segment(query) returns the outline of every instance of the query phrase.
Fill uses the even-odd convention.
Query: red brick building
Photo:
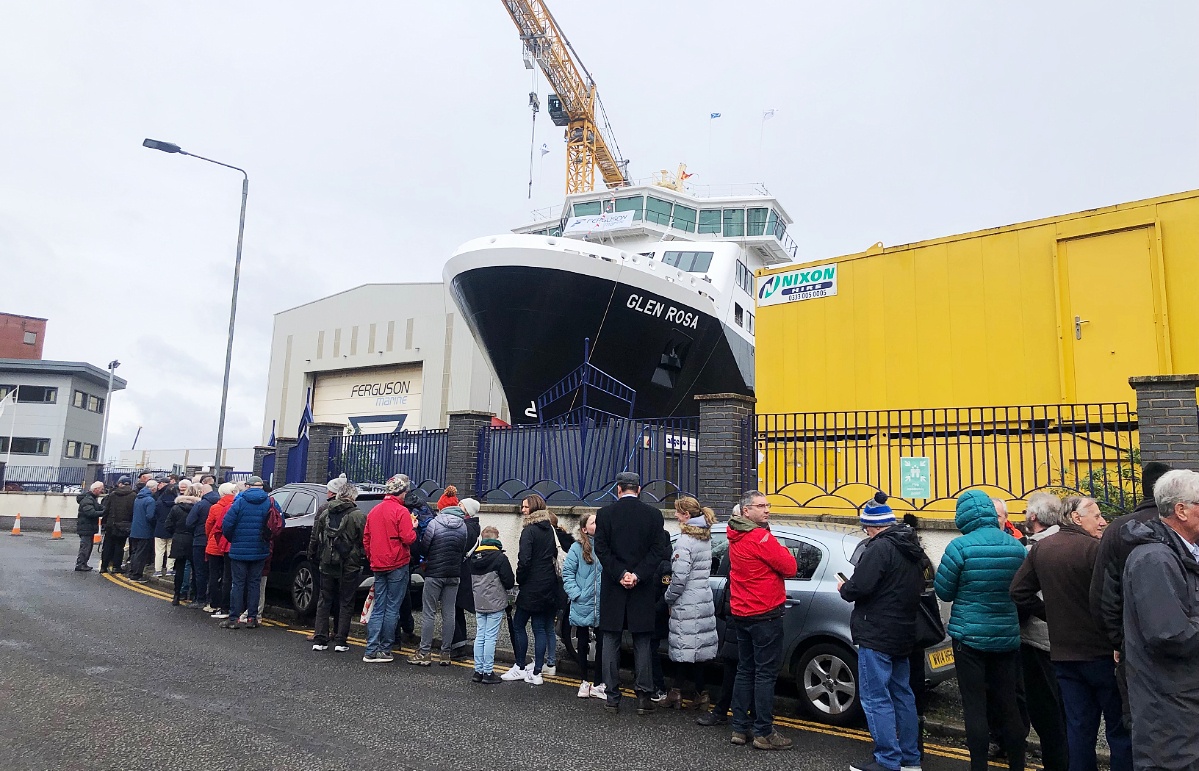
[[[43,358],[43,347],[47,319],[0,313],[0,358],[39,360]]]

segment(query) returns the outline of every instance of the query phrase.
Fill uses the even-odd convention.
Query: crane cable
[[[537,88],[537,71],[533,68],[532,77],[531,90],[529,94],[529,103],[532,113],[532,120],[529,165],[528,198],[531,201],[534,179],[534,158],[536,147],[536,120],[539,109],[539,98]]]

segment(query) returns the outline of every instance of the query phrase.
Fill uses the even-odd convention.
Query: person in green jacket
[[[982,490],[969,490],[957,498],[955,524],[963,534],[950,542],[946,548],[934,581],[935,592],[942,601],[953,603],[948,632],[953,641],[957,680],[962,698],[968,749],[971,757],[971,771],[985,771],[988,767],[989,724],[988,703],[1000,722],[1002,741],[1011,771],[1023,771],[1027,730],[1022,720],[1013,685],[1021,677],[1020,628],[1017,610],[1008,590],[1025,557],[1024,546],[1000,529],[998,512],[990,498]]]
[[[349,648],[347,642],[355,593],[361,584],[363,567],[366,561],[363,539],[366,517],[355,504],[359,489],[347,482],[338,491],[335,497],[315,518],[309,543],[307,555],[310,561],[317,562],[321,576],[319,597],[316,610],[315,629],[312,650],[323,651],[329,648],[329,617],[334,603],[338,605],[337,627],[332,636],[335,652],[347,652]]]

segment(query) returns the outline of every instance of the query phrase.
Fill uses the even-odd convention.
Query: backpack
[[[270,501],[268,516],[264,522],[262,530],[260,535],[263,541],[269,544],[273,542],[273,539],[283,530],[283,517],[273,499],[269,499]]]
[[[353,508],[335,511],[330,511],[324,521],[324,529],[320,536],[320,552],[319,557],[321,564],[340,568],[352,551],[352,545],[344,528],[346,516]]]

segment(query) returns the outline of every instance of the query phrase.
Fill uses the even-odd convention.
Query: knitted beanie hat
[[[892,509],[887,503],[888,498],[887,494],[880,491],[876,493],[873,499],[865,504],[860,515],[860,522],[861,526],[878,527],[891,525],[897,522]]]
[[[388,479],[385,484],[385,490],[387,494],[398,496],[402,495],[407,492],[410,487],[410,479],[407,475],[401,474],[397,474]]]

